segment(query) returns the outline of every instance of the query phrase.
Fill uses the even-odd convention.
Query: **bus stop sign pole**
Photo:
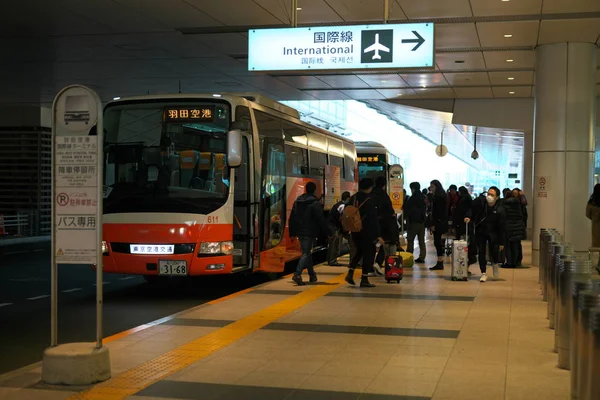
[[[102,103],[98,94],[85,86],[71,85],[61,90],[55,98],[52,109],[52,180],[51,287],[51,346],[45,350],[42,363],[42,380],[48,384],[85,385],[110,379],[110,360],[108,348],[102,346],[102,306],[103,302],[102,233],[103,169],[103,130]],[[96,343],[76,343],[58,344],[58,268],[60,264],[96,265]]]

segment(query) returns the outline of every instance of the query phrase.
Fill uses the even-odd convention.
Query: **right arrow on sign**
[[[416,46],[410,51],[414,51],[418,49],[425,41],[425,39],[416,31],[412,31],[412,32],[416,37],[416,39],[402,39],[402,43],[416,43]]]

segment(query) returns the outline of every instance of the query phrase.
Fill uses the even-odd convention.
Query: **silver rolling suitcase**
[[[456,281],[468,281],[468,225],[467,223],[466,236],[465,240],[453,240],[451,271],[451,280]]]

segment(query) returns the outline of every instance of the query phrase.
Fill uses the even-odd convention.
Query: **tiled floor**
[[[345,269],[321,266],[318,270],[321,284],[297,287],[288,279],[278,280],[224,301],[198,307],[171,320],[110,343],[113,377],[174,351],[183,345],[210,334],[236,337],[227,345],[215,351],[189,354],[185,366],[171,374],[157,372],[158,380],[129,397],[134,400],[155,399],[330,399],[537,400],[565,400],[569,398],[569,372],[557,369],[557,356],[552,351],[554,336],[546,319],[546,303],[542,302],[537,282],[538,268],[503,269],[500,278],[480,284],[477,272],[469,282],[452,282],[447,279],[449,268],[442,273],[432,272],[421,266],[407,271],[401,284],[386,284],[381,278],[372,279],[378,286],[372,289],[361,289],[338,283]],[[0,381],[0,399],[65,399],[82,389],[48,387],[38,383],[39,368]],[[224,327],[241,320],[249,322],[237,332],[226,331]],[[297,309],[289,305],[300,295],[313,296]],[[265,308],[279,316],[274,320],[261,323]]]

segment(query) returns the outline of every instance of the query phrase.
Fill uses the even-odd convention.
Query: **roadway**
[[[0,374],[40,361],[44,350],[50,343],[50,243],[37,243],[33,244],[0,247],[0,355]],[[108,336],[167,316],[268,280],[265,275],[256,275],[246,279],[229,277],[175,281],[159,285],[148,285],[142,277],[111,274],[104,274],[104,337]],[[95,271],[86,265],[61,265],[59,269],[59,342],[95,341]]]

